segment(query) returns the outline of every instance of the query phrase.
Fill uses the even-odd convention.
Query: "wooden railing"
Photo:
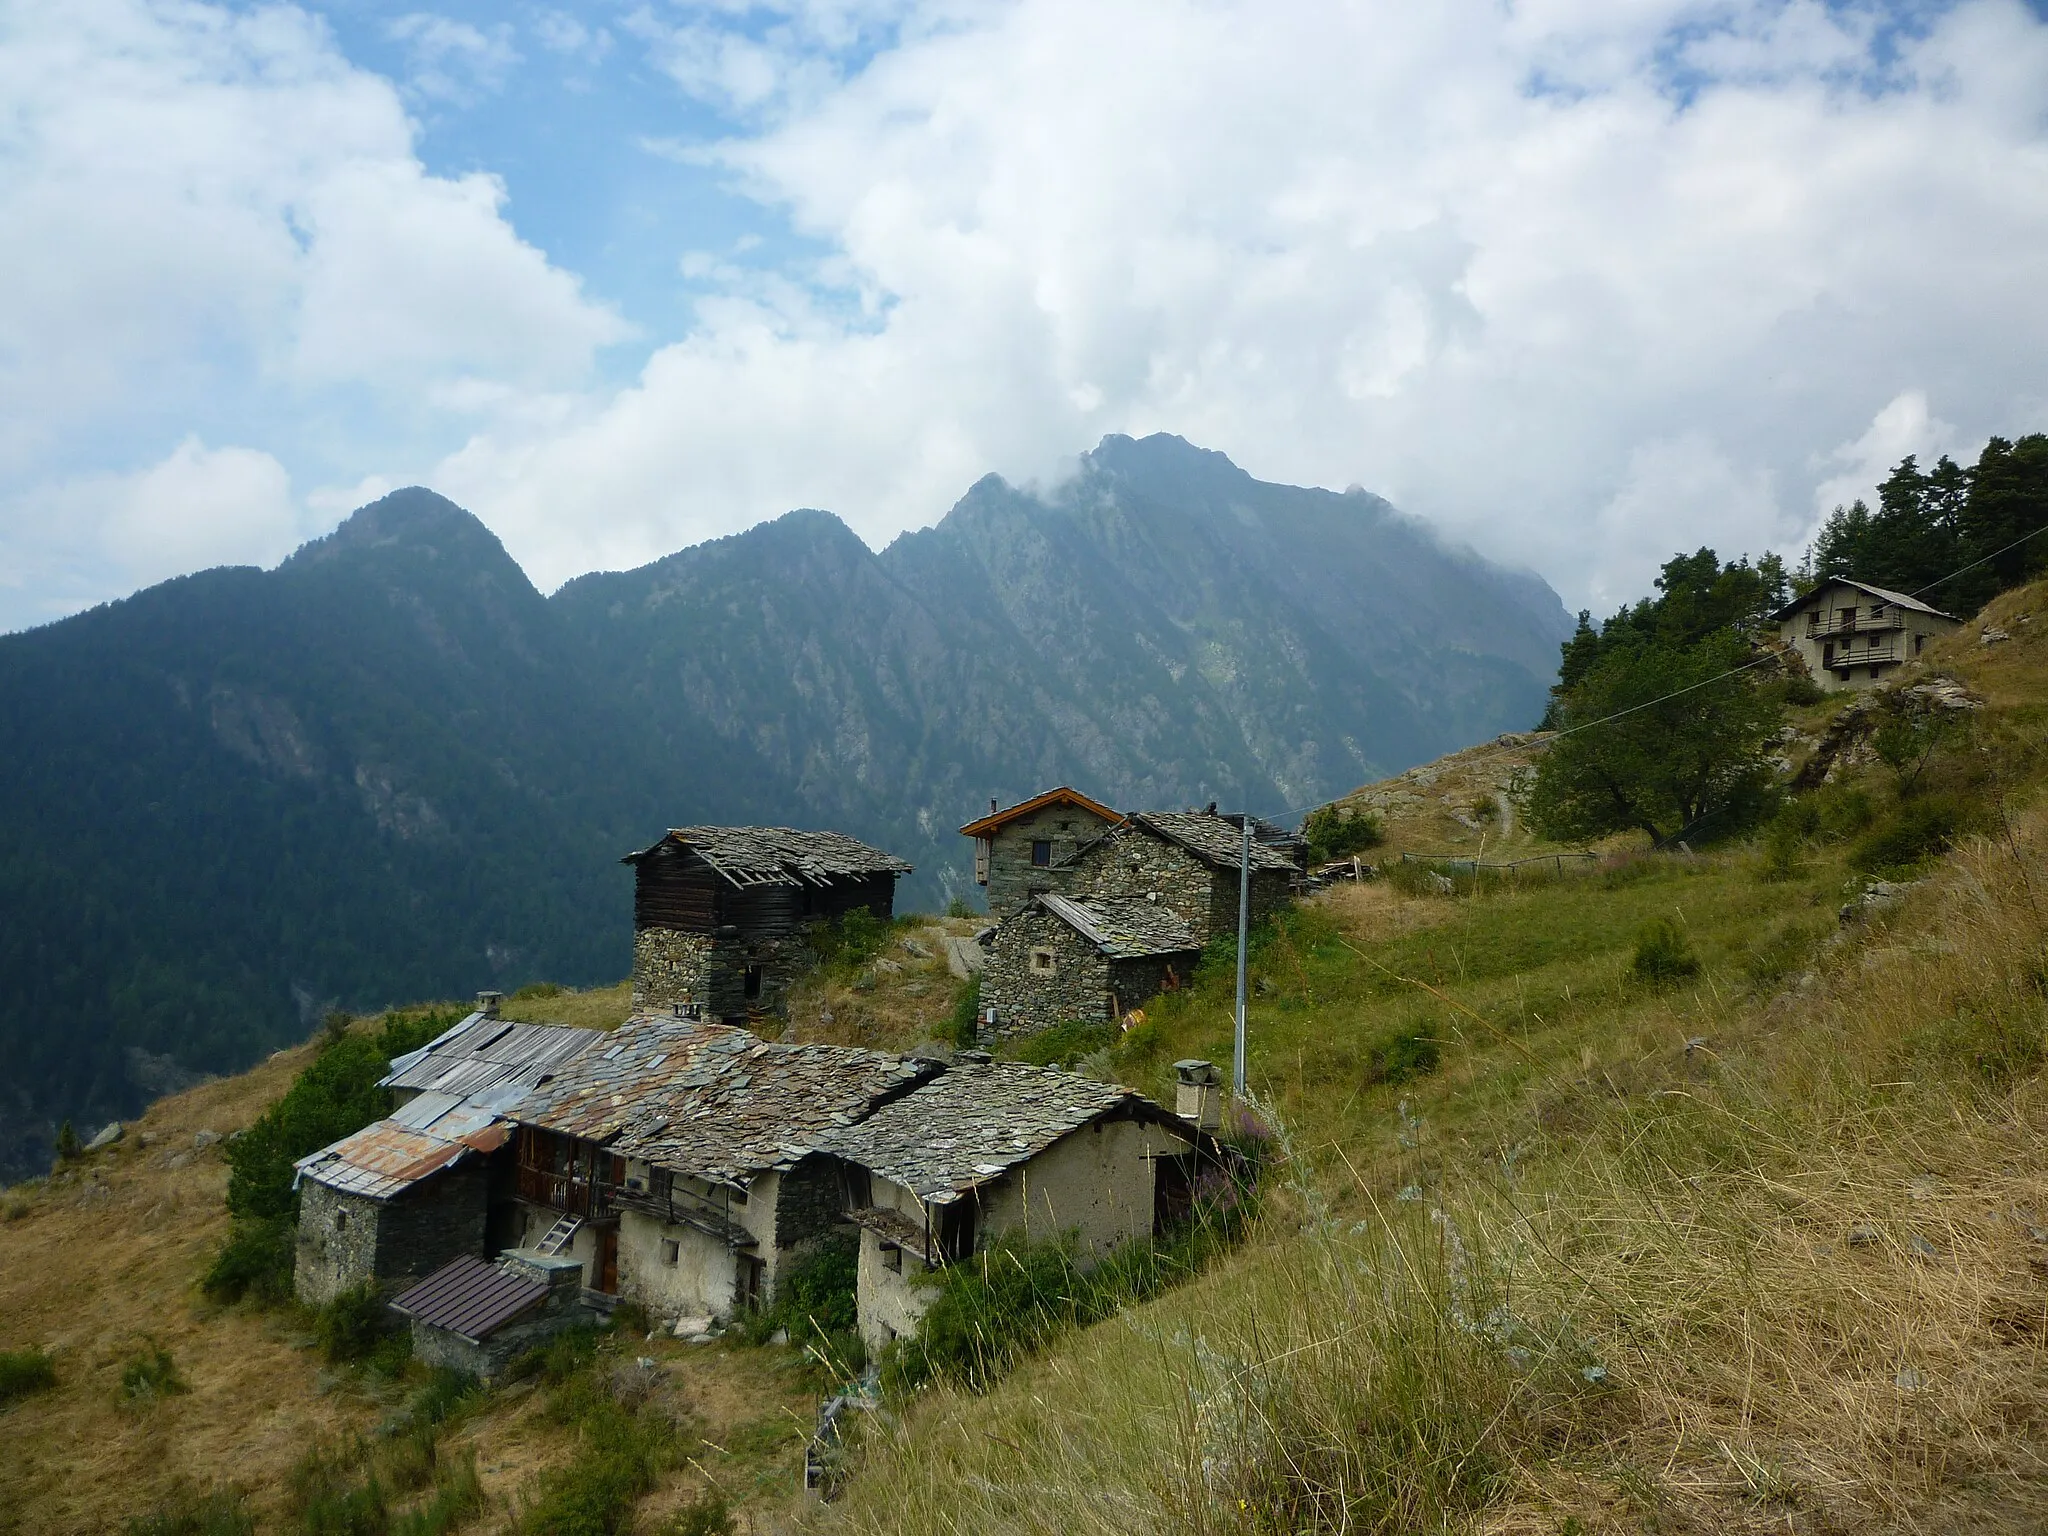
[[[1809,639],[1876,631],[1894,631],[1904,628],[1904,613],[1896,609],[1876,617],[1861,614],[1861,610],[1850,612],[1846,610],[1830,614],[1810,614],[1807,630]]]

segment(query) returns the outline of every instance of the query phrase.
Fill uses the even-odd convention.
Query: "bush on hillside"
[[[744,1319],[741,1333],[752,1343],[763,1343],[779,1330],[837,1377],[856,1377],[866,1365],[865,1349],[858,1331],[857,1292],[859,1245],[856,1238],[839,1235],[799,1254],[778,1274],[775,1304]]]
[[[977,1042],[980,1018],[980,985],[978,977],[969,977],[959,983],[947,1021],[940,1031],[941,1037],[960,1048],[972,1047]]]
[[[866,907],[856,907],[836,919],[814,925],[810,931],[810,944],[823,965],[857,969],[878,956],[887,942],[893,925],[890,921],[878,917]]]
[[[54,1365],[49,1355],[40,1349],[29,1348],[15,1351],[0,1351],[0,1408],[18,1399],[53,1388],[56,1383]]]
[[[180,1484],[153,1512],[128,1520],[123,1527],[124,1536],[255,1536],[255,1518],[247,1511],[245,1494],[231,1487],[204,1491],[190,1484]]]
[[[1653,987],[1668,986],[1697,975],[1701,969],[1701,965],[1680,922],[1673,917],[1659,917],[1646,924],[1638,933],[1630,974],[1637,981]]]
[[[421,1047],[459,1021],[462,1014],[447,1010],[427,1010],[417,1013],[390,1013],[374,1033],[331,1029],[323,1030],[321,1051],[284,1094],[248,1130],[228,1140],[223,1150],[230,1169],[227,1203],[233,1222],[229,1236],[202,1279],[202,1287],[213,1299],[232,1302],[247,1297],[270,1304],[291,1295],[298,1196],[292,1185],[296,1160],[392,1112],[391,1091],[377,1087],[392,1058]]]
[[[1308,845],[1311,864],[1318,864],[1369,850],[1384,842],[1384,830],[1380,820],[1369,811],[1344,809],[1334,805],[1327,805],[1309,813],[1302,824],[1301,833]]]
[[[1852,868],[1873,875],[1906,874],[1923,862],[1950,849],[1958,836],[1974,827],[1981,818],[1977,808],[1953,796],[1924,794],[1903,803],[1852,848],[1848,859]]]
[[[129,1402],[148,1402],[189,1391],[189,1387],[170,1352],[154,1339],[145,1339],[137,1351],[124,1364],[120,1380],[121,1396]]]
[[[368,1359],[394,1330],[393,1318],[375,1283],[368,1283],[342,1292],[315,1312],[314,1335],[329,1362],[345,1363]]]

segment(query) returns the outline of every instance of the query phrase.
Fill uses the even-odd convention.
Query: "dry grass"
[[[501,1010],[505,1017],[524,1023],[544,1024],[609,1031],[618,1027],[632,1013],[631,979],[606,987],[580,990],[564,988],[550,993],[541,987],[507,998]]]
[[[902,925],[910,931],[894,935],[878,960],[886,963],[848,971],[841,967],[814,973],[791,991],[788,1038],[801,1041],[901,1050],[938,1040],[952,1015],[961,983],[949,973],[944,948],[945,938],[970,936],[986,925],[986,918],[918,917]],[[904,944],[907,939],[927,953],[919,956]]]

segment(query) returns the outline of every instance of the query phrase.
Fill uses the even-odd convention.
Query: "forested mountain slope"
[[[319,1012],[547,977],[577,984],[623,975],[630,956],[629,884],[616,858],[669,824],[737,820],[838,826],[905,854],[921,869],[905,898],[930,905],[966,884],[954,829],[986,801],[1072,780],[1121,805],[1237,801],[1276,814],[1536,717],[1568,620],[1547,586],[1446,548],[1378,498],[1268,485],[1178,438],[1108,439],[1044,497],[985,478],[937,525],[874,554],[829,513],[803,511],[629,572],[584,577],[545,599],[480,522],[428,490],[394,492],[273,570],[211,570],[0,643],[0,915],[0,1044],[11,1065],[0,1106],[0,1175],[40,1167],[56,1124],[121,1115],[196,1072],[231,1070],[304,1033]]]

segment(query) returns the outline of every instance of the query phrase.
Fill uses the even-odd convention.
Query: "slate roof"
[[[1186,1123],[1130,1089],[1057,1070],[1015,1062],[956,1062],[935,1080],[828,1137],[821,1147],[887,1178],[930,1202],[943,1204],[1023,1163],[1071,1132],[1112,1113],[1167,1123],[1193,1139],[1197,1135]]]
[[[395,1089],[445,1093],[504,1110],[517,1102],[545,1076],[607,1036],[604,1031],[518,1023],[476,1011],[421,1049],[394,1059],[379,1085]]]
[[[1067,786],[1061,786],[1031,797],[1008,808],[997,810],[960,828],[960,835],[986,838],[1012,820],[1054,804],[1072,805],[1098,817],[1105,822],[1114,823],[1121,817],[1109,807]]]
[[[842,833],[777,827],[699,827],[675,828],[654,845],[626,856],[621,862],[636,863],[670,843],[689,848],[736,888],[764,885],[825,886],[842,879],[858,878],[880,873],[906,874],[914,868],[905,860],[872,847]]]
[[[938,1063],[848,1047],[767,1042],[740,1028],[647,1013],[628,1020],[611,1038],[611,1045],[587,1052],[534,1093],[515,1113],[521,1123],[603,1144],[614,1153],[741,1189],[759,1172],[791,1167],[830,1133],[863,1118],[879,1104],[941,1070]]]
[[[310,1178],[332,1189],[386,1202],[429,1176],[455,1164],[472,1153],[487,1154],[502,1146],[511,1134],[511,1126],[487,1109],[444,1094],[426,1093],[401,1107],[397,1112],[295,1162],[295,1178]]]
[[[395,1298],[390,1304],[393,1309],[416,1320],[451,1331],[476,1343],[547,1299],[548,1285],[468,1255],[456,1258]]]
[[[1771,620],[1776,623],[1800,611],[1825,592],[1829,586],[1837,584],[1851,587],[1878,598],[1883,602],[1946,619],[1955,620],[1955,616],[1934,608],[1914,597],[1844,577],[1835,576],[1823,579],[1812,590],[1788,603],[1771,615]]]
[[[1240,865],[1242,834],[1240,826],[1221,816],[1205,811],[1179,812],[1139,812],[1126,819],[1178,845],[1213,867],[1235,871]],[[1266,870],[1294,871],[1296,866],[1286,855],[1260,841],[1255,827],[1250,852],[1250,868],[1255,872]]]
[[[1138,958],[1196,952],[1202,947],[1180,917],[1163,905],[1140,898],[1087,897],[1072,898],[1054,893],[1042,893],[1036,899],[1038,904],[1073,928],[1111,959]]]

